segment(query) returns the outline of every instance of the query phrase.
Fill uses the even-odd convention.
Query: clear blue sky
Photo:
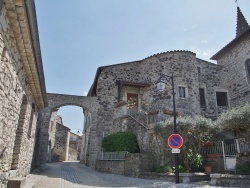
[[[95,74],[98,67],[113,64],[121,63],[143,59],[153,54],[173,50],[189,50],[195,52],[198,58],[207,60],[235,37],[236,29],[236,12],[237,6],[234,0],[119,0],[36,0],[36,7],[41,49],[46,83],[47,92],[77,95],[85,95],[89,90],[94,79]],[[78,107],[63,107],[59,111],[63,118],[64,124],[69,127],[76,133],[78,129],[82,129],[83,125],[83,115],[82,110]],[[249,24],[250,20],[250,0],[238,0],[238,3]]]

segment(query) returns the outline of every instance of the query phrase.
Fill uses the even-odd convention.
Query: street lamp
[[[172,88],[173,104],[173,108],[174,124],[174,134],[177,134],[176,119],[176,112],[175,99],[174,82],[174,77],[172,72],[171,76],[167,76],[161,73],[160,72],[160,77],[157,82],[157,87],[158,91],[162,92],[163,91],[164,91],[166,86],[166,82],[164,81],[165,79],[169,80],[170,78]],[[179,164],[178,157],[178,153],[174,153],[175,159],[175,182],[178,183],[179,183],[179,170],[178,168]]]
[[[79,145],[80,137],[80,133],[83,133],[83,130],[79,129],[78,128],[77,135],[78,133],[77,146],[77,159],[79,159]]]
[[[80,128],[79,130],[78,128],[77,134],[80,135],[80,131],[81,130],[81,133],[82,131]]]

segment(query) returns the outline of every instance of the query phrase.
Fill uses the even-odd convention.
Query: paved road
[[[52,163],[46,164],[46,166],[37,170],[33,173],[27,176],[27,183],[34,183],[36,188],[109,188],[113,187],[140,188],[215,188],[214,186],[210,186],[207,184],[197,183],[199,184],[174,184],[173,182],[169,182],[160,180],[149,180],[122,176],[120,175],[103,173],[97,172],[83,165],[78,162],[60,162],[56,163]]]

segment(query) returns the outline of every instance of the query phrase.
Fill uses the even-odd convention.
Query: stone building
[[[100,67],[97,70],[93,84],[88,94],[89,97],[97,97],[98,104],[100,105],[97,112],[97,123],[89,125],[85,127],[85,135],[83,135],[83,149],[81,161],[86,163],[95,164],[95,162],[101,155],[101,142],[103,137],[113,132],[129,130],[133,131],[137,136],[141,153],[146,153],[150,151],[157,153],[152,143],[154,143],[154,138],[149,131],[151,123],[167,118],[173,114],[172,91],[171,81],[167,78],[165,91],[159,92],[155,86],[161,74],[174,77],[174,89],[176,93],[176,106],[178,114],[192,115],[202,115],[209,118],[215,119],[222,112],[234,107],[242,105],[250,100],[250,31],[249,26],[239,7],[237,7],[237,26],[236,37],[228,44],[210,59],[217,60],[217,65],[198,58],[194,52],[178,50],[176,51],[170,51],[153,55],[142,60]],[[89,157],[89,146],[92,142],[93,137],[98,138],[95,150],[97,158]],[[142,113],[147,114],[147,119],[138,119],[135,115]],[[90,115],[85,114],[85,118],[89,117],[93,120]],[[94,135],[92,134],[91,130],[95,130]],[[158,160],[156,155],[154,161]]]
[[[76,161],[80,160],[81,145],[82,141],[82,137],[74,133],[70,132],[69,146],[68,155],[68,161]]]
[[[56,156],[57,156],[58,160],[56,161],[68,161],[69,146],[70,130],[69,128],[57,122],[56,125],[55,142],[53,150],[53,155]]]
[[[63,125],[63,121],[61,116],[57,114],[57,110],[51,113],[51,115],[49,129],[48,131],[49,135],[49,140],[47,158],[47,162],[69,161],[75,161],[80,160],[80,156],[82,141],[82,136],[79,136],[79,135],[69,131],[71,129]]]
[[[22,177],[26,176],[30,172],[34,147],[36,131],[38,112],[46,106],[47,100],[43,70],[40,48],[36,18],[35,6],[33,0],[20,0],[16,1],[8,0],[0,0],[0,187],[6,187],[9,180],[18,176]]]
[[[57,114],[57,111],[53,111],[55,112],[52,112],[50,122],[48,134],[49,134],[49,142],[48,147],[47,162],[54,162],[59,161],[59,155],[57,155],[54,151],[54,149],[56,141],[56,134],[59,134],[56,131],[58,130],[57,127],[63,124],[62,117]],[[66,148],[66,145],[65,146]]]

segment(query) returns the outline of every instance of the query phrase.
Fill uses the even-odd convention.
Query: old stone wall
[[[124,175],[129,176],[135,177],[139,177],[139,175],[143,172],[151,172],[154,168],[153,164],[154,164],[152,160],[148,154],[134,153],[136,154],[128,154],[125,159],[124,174]]]
[[[152,170],[148,168],[150,163],[150,161],[148,161],[148,157],[147,154],[134,153],[134,154],[127,154],[125,160],[113,160],[115,161],[109,160],[97,160],[96,163],[95,168],[97,171],[104,172],[119,174],[134,177],[139,177],[139,175],[143,172],[148,172]]]
[[[212,172],[220,173],[224,173],[225,172],[224,167],[224,161],[222,157],[220,158],[208,158],[204,159],[204,163],[207,165],[212,166]]]
[[[222,82],[222,85],[228,90],[230,99],[230,104],[233,108],[234,107],[245,104],[245,103],[250,101],[250,80],[248,76],[245,63],[247,59],[250,59],[250,35],[249,35],[242,40],[238,40],[238,41],[237,45],[236,45],[223,54],[217,61],[218,65],[224,66],[223,67],[224,71],[221,71],[220,74]]]
[[[60,117],[57,113],[57,111],[53,111],[55,112],[52,112],[49,125],[49,132],[48,130],[49,138],[48,147],[47,160],[45,161],[50,162],[60,161],[58,155],[54,153],[54,149],[56,140],[57,128],[57,123],[61,124],[61,125],[63,124],[61,116]]]
[[[88,110],[91,115],[91,120],[89,121],[88,130],[92,133],[87,135],[90,135],[85,139],[89,140],[94,141],[86,145],[87,151],[88,159],[85,160],[88,161],[88,165],[90,162],[93,168],[98,155],[96,143],[97,143],[96,132],[96,127],[97,119],[96,115],[98,107],[99,106],[97,102],[96,97],[89,97],[69,95],[57,94],[51,94],[51,93],[47,95],[48,101],[48,107],[45,108],[39,111],[38,123],[39,127],[39,141],[37,145],[38,149],[36,154],[34,155],[38,156],[37,159],[37,164],[38,166],[42,165],[46,163],[47,155],[47,151],[49,143],[49,128],[51,115],[52,111],[53,111],[63,106],[72,105],[81,107],[85,110]],[[91,160],[89,163],[89,158],[91,158]],[[80,161],[86,161],[84,160],[80,159],[82,160]]]
[[[123,175],[124,173],[124,168],[125,164],[124,160],[120,161],[116,160],[118,161],[98,160],[97,159],[95,166],[95,170],[102,172],[112,173],[116,174],[120,174]]]
[[[89,150],[90,142],[90,137],[91,129],[89,126],[88,128],[83,131],[85,131],[82,137],[81,151],[80,156],[80,162],[88,166],[89,166],[89,156],[90,150],[89,152],[90,148]]]
[[[149,132],[146,127],[145,127],[137,122],[136,120],[129,116],[125,116],[114,120],[113,125],[111,128],[113,132],[122,132],[127,131],[132,132],[136,135],[138,144],[140,149],[140,152],[144,153],[148,151],[149,145]]]
[[[55,143],[53,150],[53,155],[54,155],[58,156],[60,161],[67,161],[68,159],[69,140],[70,133],[70,129],[67,127],[61,124],[57,123],[56,126]]]
[[[15,176],[25,176],[30,172],[32,157],[34,146],[34,140],[38,113],[37,112],[37,107],[30,87],[27,81],[27,75],[23,68],[23,64],[21,60],[21,56],[17,47],[17,42],[15,39],[12,26],[7,16],[5,6],[4,4],[0,12],[0,147],[0,151],[2,155],[0,159],[0,182],[5,186],[11,171],[14,172]]]
[[[132,82],[151,83],[150,87],[137,87],[129,86],[122,88],[121,95],[123,100],[126,100],[126,94],[130,92],[141,95],[141,99],[147,102],[149,110],[157,110],[172,109],[172,102],[171,83],[169,79],[165,91],[161,93],[158,92],[155,84],[159,77],[159,74],[162,73],[170,77],[172,72],[174,74],[175,90],[177,94],[178,86],[186,87],[188,97],[182,98],[176,95],[176,102],[177,110],[186,114],[199,114],[200,110],[197,98],[198,98],[198,85],[197,62],[195,54],[191,52],[182,51],[180,52],[169,52],[155,55],[141,61],[121,64],[107,67],[101,73],[98,80],[97,91],[97,96],[103,101],[99,104],[106,108],[111,107],[117,101],[118,95],[118,87],[115,81],[122,80]]]
[[[80,154],[82,141],[82,137],[74,133],[70,132],[69,148],[68,159],[70,161],[75,161],[80,160]]]
[[[205,93],[205,106],[201,106],[201,114],[207,117],[209,117],[213,119],[218,116],[218,115],[221,111],[220,107],[217,106],[216,95],[215,90],[225,89],[222,84],[222,79],[219,74],[223,71],[223,67],[200,59],[197,59],[198,64],[197,65],[200,69],[200,73],[198,73],[199,83],[199,88],[200,88],[204,89]],[[224,108],[228,110],[228,107]]]
[[[169,164],[170,165],[174,165],[174,159],[166,140],[163,140],[161,136],[157,135],[153,129],[148,129],[144,127],[136,121],[131,117],[127,116],[123,116],[114,120],[113,127],[110,128],[115,132],[121,132],[128,131],[132,132],[136,135],[141,154],[146,154],[147,157],[143,157],[143,158],[146,162],[144,164],[144,171],[150,171],[161,165]]]
[[[120,100],[126,102],[128,93],[137,94],[139,99],[139,108],[146,105],[145,112],[166,111],[164,110],[172,111],[173,107],[172,89],[170,77],[173,72],[174,79],[174,87],[176,95],[176,108],[178,112],[189,115],[203,114],[210,117],[214,117],[217,116],[217,111],[215,91],[216,85],[220,86],[219,72],[222,67],[197,59],[194,53],[186,51],[174,51],[154,55],[141,61],[132,62],[108,66],[103,68],[99,75],[97,82],[96,93],[100,107],[98,110],[97,117],[96,137],[98,138],[97,147],[98,156],[101,152],[101,141],[104,135],[108,135],[119,130],[123,130],[122,126],[130,123],[132,128],[137,122],[129,118],[115,121],[119,121],[120,125],[116,124],[113,120],[122,115],[123,112],[114,107],[118,100],[119,93],[118,88],[117,81],[124,81],[132,83],[138,83],[139,86],[129,85],[122,86],[120,90]],[[148,133],[145,134],[142,126],[139,126],[141,130],[134,130],[130,128],[137,136],[141,151],[148,151],[149,147],[149,139],[150,137]],[[165,75],[166,87],[165,91],[161,92],[158,91],[155,84],[159,78],[161,72]],[[202,109],[199,102],[199,88],[202,87],[206,89],[206,108]],[[186,97],[181,97],[179,93],[179,87],[185,88]],[[198,67],[202,67],[202,72],[198,74]],[[140,83],[147,83],[147,86],[140,86]]]

